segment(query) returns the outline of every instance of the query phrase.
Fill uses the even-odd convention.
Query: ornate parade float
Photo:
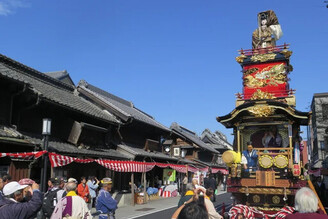
[[[300,126],[308,124],[309,113],[296,110],[296,101],[293,90],[289,88],[289,74],[293,69],[289,62],[292,54],[287,43],[276,47],[276,41],[283,35],[275,13],[271,10],[258,13],[258,27],[252,34],[252,49],[239,51],[239,56],[235,59],[242,66],[243,92],[237,94],[236,108],[230,113],[216,119],[227,128],[233,128],[234,138],[234,150],[224,152],[222,159],[228,165],[230,173],[227,182],[227,190],[234,196],[236,204],[230,211],[232,219],[239,213],[243,214],[245,218],[264,217],[283,218],[287,214],[293,212],[294,196],[298,189],[308,185],[308,181],[304,177],[303,169],[304,163],[300,152],[302,148],[300,133]]]

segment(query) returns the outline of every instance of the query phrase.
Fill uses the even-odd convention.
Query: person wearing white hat
[[[23,198],[24,198],[23,193],[23,189],[28,185],[20,185],[17,181],[12,181],[4,186],[3,191],[5,198],[0,201],[0,214],[2,219],[23,218],[35,218],[36,214],[40,209],[42,205],[43,196],[39,189],[39,185],[35,183],[32,184],[31,189],[32,199],[27,202],[22,202]]]
[[[96,200],[96,209],[99,213],[100,211],[99,219],[115,219],[115,211],[117,208],[117,201],[112,198],[110,194],[110,193],[112,186],[112,182],[111,178],[103,178],[101,181],[101,190],[100,190]]]

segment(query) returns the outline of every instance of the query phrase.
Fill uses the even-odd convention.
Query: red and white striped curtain
[[[177,171],[177,172],[186,173],[187,171],[187,167],[185,165],[171,164],[170,163],[169,167]]]
[[[29,152],[13,153],[0,153],[0,158],[3,157],[9,156],[10,157],[17,158],[32,159],[32,158],[36,159],[40,157],[44,154],[48,152],[44,150],[44,151]]]
[[[199,169],[195,167],[191,166],[188,166],[188,171],[195,173],[195,172],[199,171]]]
[[[155,165],[155,163],[138,162],[134,161],[122,161],[106,160],[98,159],[94,161],[105,167],[114,171],[121,172],[147,172],[153,169]]]
[[[186,165],[178,164],[161,163],[153,162],[148,162],[126,161],[107,160],[99,159],[84,159],[73,157],[61,155],[45,151],[38,151],[36,152],[10,153],[0,153],[0,158],[8,156],[10,157],[19,158],[32,159],[32,158],[36,159],[40,157],[44,154],[48,153],[50,163],[52,167],[61,167],[69,164],[73,162],[82,163],[87,163],[96,162],[106,168],[119,172],[147,172],[151,170],[156,166],[161,168],[165,168],[169,167],[177,171],[177,172],[186,173],[187,171],[194,172],[200,171],[204,172],[208,172],[208,167],[202,168],[197,168],[192,166],[188,166],[188,170]],[[228,170],[217,168],[212,168],[212,172],[216,174],[219,170],[224,174],[228,174]]]
[[[61,155],[53,153],[48,153],[50,162],[52,167],[59,167],[67,165],[78,159],[79,158],[75,158],[68,156]]]
[[[225,175],[228,174],[228,170],[221,168],[212,168],[211,172],[214,173],[218,173],[219,171],[223,174]]]
[[[165,168],[170,166],[170,164],[168,163],[157,163],[156,161],[156,166],[160,167],[161,168]]]

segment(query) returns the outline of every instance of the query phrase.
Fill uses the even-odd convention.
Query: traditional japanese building
[[[328,93],[315,93],[312,100],[311,107],[312,115],[309,121],[308,132],[308,138],[307,142],[311,161],[310,166],[314,168],[322,168],[322,163],[328,155],[328,97]]]
[[[30,152],[43,150],[42,121],[43,118],[50,118],[52,121],[51,132],[48,151],[62,154],[63,155],[72,155],[84,158],[129,159],[126,156],[112,149],[111,139],[116,135],[117,130],[121,123],[115,116],[90,102],[79,95],[73,83],[65,83],[57,79],[40,72],[5,56],[0,55],[0,87],[1,93],[0,98],[1,102],[0,113],[0,151],[4,153],[7,152]],[[20,157],[14,158],[5,157],[0,160],[1,171],[12,175],[13,179],[17,180],[21,178],[30,177],[36,179],[40,179],[40,167],[42,167],[42,159],[27,160]],[[84,175],[92,174],[102,176],[106,175],[106,169],[98,165],[98,168],[92,168],[92,172],[88,172],[72,164],[61,168],[49,168],[47,179],[52,174],[78,177]],[[96,164],[86,164],[91,166]]]

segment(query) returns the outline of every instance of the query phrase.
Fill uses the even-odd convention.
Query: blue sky
[[[290,75],[290,87],[296,90],[297,110],[308,111],[314,93],[327,92],[328,30],[328,10],[323,1],[293,0],[260,0],[245,1],[195,0],[70,0],[47,1],[43,0],[0,0],[0,53],[43,72],[67,70],[75,83],[82,79],[120,97],[132,101],[136,106],[154,117],[163,124],[169,127],[172,122],[176,122],[199,134],[206,128],[223,131],[232,142],[231,131],[215,121],[215,117],[227,114],[235,108],[235,93],[242,91],[241,66],[234,60],[240,48],[247,49],[251,48],[251,34],[257,26],[257,12],[272,9],[277,13],[284,35],[276,44],[290,43],[293,53],[291,60],[294,70]]]

